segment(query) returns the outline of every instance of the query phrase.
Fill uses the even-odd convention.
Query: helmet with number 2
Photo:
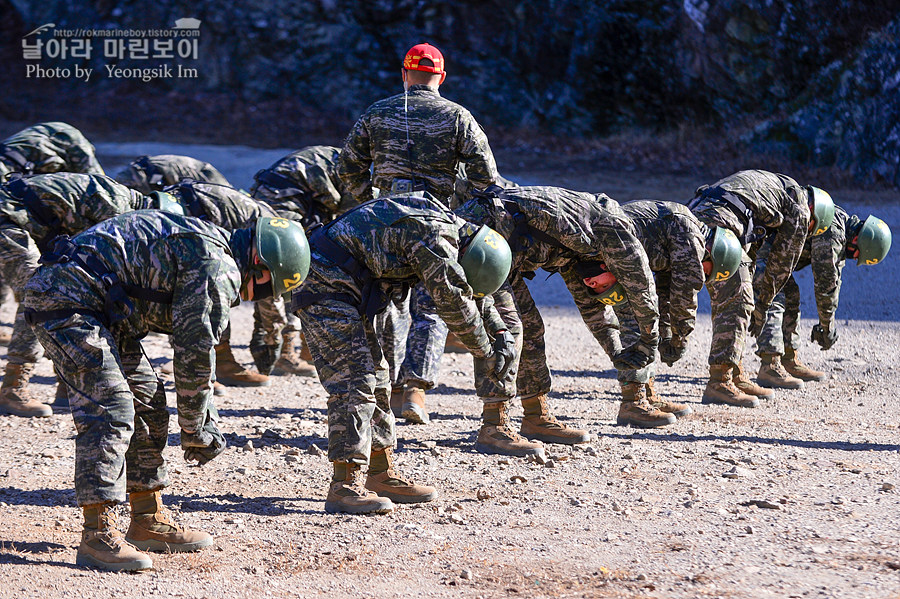
[[[296,222],[283,218],[261,217],[256,220],[254,239],[254,245],[260,261],[271,272],[273,292],[276,297],[298,288],[307,277],[310,266],[310,248],[302,227]]]

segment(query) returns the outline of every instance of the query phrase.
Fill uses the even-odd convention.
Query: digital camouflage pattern
[[[491,353],[491,336],[505,327],[489,297],[475,302],[458,259],[461,229],[466,224],[432,198],[406,196],[401,198],[380,198],[353,209],[334,221],[323,231],[370,271],[377,287],[385,289],[395,284],[422,282],[435,303],[437,313],[475,356],[483,358]],[[301,309],[299,313],[319,377],[328,394],[329,434],[329,460],[366,464],[371,450],[391,446],[394,441],[394,420],[388,405],[389,384],[388,367],[372,323],[358,308],[363,298],[359,283],[329,260],[316,245],[314,236],[311,242],[313,258],[309,275],[300,293],[293,294],[295,303],[307,293],[316,298],[312,304]]]
[[[291,153],[254,176],[255,181],[250,190],[252,197],[268,204],[282,217],[298,221],[307,226],[313,222],[327,222],[356,204],[351,195],[347,193],[337,171],[341,148],[321,145],[306,147]],[[275,174],[287,180],[266,177],[267,172]]]
[[[453,193],[459,162],[466,163],[466,178],[481,189],[495,182],[497,175],[496,164],[485,133],[468,110],[440,96],[438,91],[426,85],[412,85],[407,94],[399,94],[377,102],[368,108],[352,129],[342,148],[338,171],[347,191],[360,203],[373,198],[373,188],[389,196],[394,179],[415,180],[424,184],[425,190],[447,205]]]
[[[4,180],[12,173],[36,174],[43,173],[68,172],[101,175],[105,173],[96,158],[94,147],[77,128],[63,122],[46,122],[31,126],[7,138],[0,143],[0,181]]]
[[[596,293],[585,285],[574,267],[579,262],[604,262],[625,289],[626,298],[636,318],[638,335],[654,341],[658,338],[657,297],[648,259],[632,222],[615,201],[604,195],[577,192],[555,187],[522,187],[500,191],[495,199],[477,197],[457,209],[456,213],[466,220],[492,227],[509,240],[513,253],[512,277],[494,296],[496,308],[514,326],[519,326],[511,314],[517,310],[523,337],[515,389],[522,397],[550,392],[551,379],[546,357],[543,322],[521,275],[541,269],[561,274],[586,324],[608,354],[612,355],[622,348],[616,318],[610,307],[598,301]],[[510,397],[511,386],[501,389],[490,381],[477,378],[484,369],[476,366],[476,386],[482,399]],[[529,227],[553,239],[553,244],[532,235],[515,238],[516,222],[504,206],[512,206],[524,215]]]
[[[795,267],[795,271],[811,266],[813,274],[814,288],[819,324],[831,330],[836,327],[835,314],[838,306],[842,272],[846,259],[846,245],[862,225],[862,221],[855,215],[850,215],[839,206],[835,206],[834,222],[827,231],[820,235],[808,238]],[[757,341],[758,353],[784,354],[785,347],[800,349],[800,335],[797,330],[800,318],[800,291],[795,278],[791,276],[768,310],[763,330]],[[766,263],[771,247],[768,241],[762,245],[757,256],[757,273],[763,272],[767,267]]]
[[[436,307],[423,283],[418,283],[412,287],[407,297],[390,303],[384,313],[380,314],[376,320],[376,330],[379,334],[389,369],[392,386],[398,388],[404,385],[411,385],[427,390],[435,387],[440,361],[443,355],[449,329],[436,312]]]
[[[37,268],[40,255],[39,247],[59,234],[74,235],[106,219],[144,207],[147,201],[145,197],[105,176],[73,173],[51,173],[22,178],[29,191],[33,193],[34,203],[26,203],[22,198],[11,193],[7,184],[0,186],[0,270],[3,280],[10,286],[19,305],[16,314],[8,350],[8,362],[21,364],[37,362],[41,355],[41,348],[31,329],[24,321],[21,304],[25,285]]]
[[[768,269],[754,281],[755,259],[761,240],[745,246],[740,268],[731,278],[709,288],[713,327],[713,335],[709,358],[709,364],[737,364],[741,359],[754,305],[762,314],[766,311],[791,274],[799,258],[807,237],[810,215],[807,190],[790,177],[761,170],[749,170],[736,173],[713,184],[709,189],[720,188],[725,194],[733,194],[752,211],[755,225],[763,227],[772,237]],[[731,230],[740,238],[744,233],[744,225],[736,213],[723,202],[707,196],[700,196],[690,203],[691,209],[700,221],[710,226],[722,226]]]
[[[216,364],[213,348],[228,323],[231,306],[237,301],[243,272],[249,264],[249,238],[241,245],[234,234],[207,222],[157,211],[140,211],[112,218],[73,238],[75,245],[124,283],[171,294],[171,304],[132,297],[133,309],[125,318],[108,326],[98,315],[109,316],[105,311],[106,287],[97,277],[83,270],[74,262],[41,265],[26,287],[25,308],[36,311],[73,310],[72,315],[36,323],[34,329],[60,376],[69,385],[69,400],[76,427],[76,493],[79,505],[124,501],[126,491],[151,490],[168,484],[161,454],[168,437],[168,417],[164,393],[140,347],[140,341],[150,330],[171,335],[179,427],[188,432],[198,431],[213,411],[211,378]]]
[[[229,181],[211,164],[188,156],[176,155],[154,155],[152,156],[141,156],[133,161],[119,173],[115,177],[117,181],[146,195],[154,191],[162,190],[167,186],[173,185],[183,180],[192,180],[213,183],[231,187]]]

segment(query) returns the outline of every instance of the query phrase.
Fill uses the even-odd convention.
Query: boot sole
[[[502,455],[516,457],[525,457],[532,455],[541,456],[542,459],[546,459],[545,451],[543,447],[532,449],[513,451],[503,451],[489,445],[481,444],[476,442],[475,449],[478,453],[493,455]]]
[[[422,425],[430,423],[430,417],[417,406],[405,407],[401,410],[401,417],[405,419],[409,423]]]
[[[211,537],[207,540],[190,543],[169,543],[162,541],[152,539],[141,541],[134,540],[126,537],[126,541],[135,547],[142,551],[150,551],[164,553],[179,553],[194,552],[212,546],[213,540]]]
[[[716,398],[711,398],[704,395],[700,401],[704,404],[710,404],[725,405],[734,407],[755,408],[759,407],[759,399],[755,399],[750,405],[744,404],[732,403]]]
[[[531,440],[537,440],[546,443],[552,444],[573,445],[586,443],[590,441],[590,434],[588,433],[578,437],[571,436],[563,437],[547,434],[538,433],[528,434],[520,430],[519,434]]]
[[[687,407],[683,410],[670,412],[663,412],[666,413],[671,414],[678,419],[683,418],[690,415],[694,413],[693,409],[691,407]]]
[[[778,389],[799,390],[804,388],[805,386],[802,380],[797,383],[786,384],[774,381],[757,378],[757,382],[760,386],[771,389]]]
[[[101,561],[89,555],[79,554],[76,557],[76,565],[109,571],[132,571],[152,569],[153,567],[152,560],[148,559],[142,560],[135,560],[130,562],[110,563]]]
[[[384,514],[392,512],[394,508],[392,503],[386,506],[376,507],[365,506],[351,507],[344,506],[339,503],[332,503],[326,501],[325,506],[326,513],[333,514],[338,514],[343,513],[356,515],[367,514]]]
[[[316,372],[314,368],[310,369],[297,370],[293,369],[288,369],[275,365],[271,371],[271,375],[278,376],[300,376],[311,377],[316,375]]]
[[[629,425],[633,427],[642,428],[658,428],[672,425],[677,422],[677,418],[673,415],[672,420],[667,422],[651,423],[638,422],[627,419],[621,419],[617,418],[616,423],[619,426],[625,426]]]
[[[403,504],[409,504],[430,502],[437,498],[438,494],[436,490],[429,494],[414,496],[396,494],[385,491],[376,491],[372,489],[368,490],[375,492],[379,497],[383,497],[389,499],[394,503]]]
[[[0,414],[11,415],[26,418],[32,418],[30,417],[41,418],[48,417],[52,416],[53,412],[48,405],[48,411],[39,413],[24,413],[14,410],[3,407],[0,407]],[[68,402],[65,406],[68,407]]]

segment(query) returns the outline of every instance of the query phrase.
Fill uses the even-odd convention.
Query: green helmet
[[[296,222],[284,218],[262,217],[257,219],[255,227],[254,243],[259,259],[271,273],[273,294],[276,298],[300,286],[307,276],[310,268],[310,248],[302,227]]]
[[[473,290],[473,295],[478,298],[495,293],[508,277],[512,261],[511,250],[506,240],[499,234],[485,224],[478,229],[458,260],[464,271],[467,282]]]
[[[179,203],[178,199],[174,196],[166,192],[159,191],[155,191],[146,196],[151,199],[150,206],[154,209],[161,210],[173,214],[186,215],[183,205]]]
[[[626,301],[625,288],[617,281],[605,291],[597,294],[599,301],[610,306],[614,306],[622,303]]]
[[[882,261],[890,249],[892,238],[889,226],[882,220],[874,216],[869,216],[864,222],[858,233],[856,245],[859,251],[857,259],[857,265],[873,265]]]
[[[822,189],[813,186],[809,186],[808,188],[812,225],[810,236],[817,236],[826,232],[830,227],[834,218],[835,208],[834,203],[830,195]]]
[[[707,282],[717,282],[727,280],[737,271],[741,261],[742,253],[742,246],[734,233],[729,229],[722,227],[711,227],[710,232],[707,236],[706,248],[712,263],[712,269],[707,278]]]

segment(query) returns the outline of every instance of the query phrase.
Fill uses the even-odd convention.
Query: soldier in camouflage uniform
[[[454,211],[465,220],[491,226],[508,240],[514,255],[511,279],[494,296],[495,305],[520,343],[521,350],[518,362],[512,369],[518,373],[516,380],[501,386],[483,376],[484,369],[476,359],[476,389],[484,404],[482,424],[475,449],[487,453],[523,455],[543,452],[542,445],[524,440],[509,427],[507,403],[517,393],[521,398],[525,415],[520,430],[522,436],[552,443],[574,444],[589,441],[587,432],[562,425],[550,414],[547,396],[551,389],[551,378],[545,350],[543,322],[524,280],[540,269],[561,274],[586,324],[620,370],[643,368],[653,361],[658,342],[658,316],[656,291],[647,256],[636,234],[634,225],[615,201],[602,194],[581,193],[555,187],[523,187],[504,190],[492,188]],[[615,317],[610,306],[619,301],[628,301],[638,324],[638,339],[624,351],[621,345]],[[601,270],[612,274],[619,283],[613,299],[606,291],[600,296],[585,283],[596,275],[584,270],[602,265]],[[628,411],[652,414],[654,409],[643,396],[643,401],[622,397]]]
[[[76,428],[75,496],[84,513],[84,528],[76,559],[77,564],[111,570],[134,570],[152,567],[150,557],[140,551],[193,551],[212,545],[211,535],[179,528],[164,510],[159,490],[169,485],[163,452],[168,440],[168,414],[164,390],[139,342],[151,330],[173,336],[175,383],[181,444],[186,459],[204,464],[225,450],[225,440],[218,428],[211,383],[215,360],[213,349],[227,325],[231,308],[239,299],[256,300],[291,290],[284,283],[295,278],[297,287],[308,270],[309,252],[301,228],[283,219],[260,218],[249,227],[231,232],[198,219],[153,210],[129,213],[108,220],[70,239],[59,237],[26,287],[25,314],[60,376],[70,388],[70,405]],[[110,521],[112,505],[124,501],[128,492],[132,522],[123,540]]]
[[[229,186],[206,182],[185,180],[180,183],[166,188],[165,192],[173,196],[184,209],[186,215],[197,217],[231,231],[245,226],[260,217],[276,217],[277,213],[267,204],[256,200],[244,193]],[[269,298],[254,304],[254,321],[262,332],[251,341],[251,352],[261,366],[261,374],[247,369],[236,360],[230,345],[231,327],[227,327],[216,347],[217,363],[216,377],[218,382],[230,386],[266,386],[270,384],[267,374],[272,371],[277,355],[267,348],[277,348],[281,339],[281,328],[283,324],[284,302],[279,298]],[[307,370],[303,374],[308,376],[314,373],[312,366],[306,363]]]
[[[819,324],[813,328],[811,340],[817,342],[823,350],[829,349],[837,339],[836,313],[841,285],[841,275],[846,259],[857,259],[857,265],[868,265],[880,263],[889,251],[891,243],[891,231],[885,222],[872,215],[863,220],[836,206],[833,223],[825,233],[807,239],[795,268],[795,272],[811,265]],[[825,373],[808,368],[797,355],[801,340],[797,330],[800,318],[800,289],[792,274],[774,300],[766,315],[766,322],[757,340],[757,351],[762,363],[757,382],[768,387],[798,389],[803,387],[805,381],[819,381],[825,379]],[[767,239],[758,253],[756,275],[760,277],[766,268],[766,260],[771,249],[771,241]]]
[[[151,156],[143,155],[134,160],[115,177],[117,181],[146,195],[154,191],[160,191],[183,180],[190,180],[207,182],[231,187],[230,183],[215,167],[210,164],[191,157],[178,155],[157,155]]]
[[[760,398],[772,397],[772,391],[752,382],[742,369],[741,362],[747,331],[756,337],[762,329],[767,309],[792,272],[808,236],[820,235],[827,230],[833,217],[833,203],[827,193],[817,188],[800,186],[793,178],[761,170],[747,170],[731,175],[710,186],[700,187],[689,206],[698,219],[710,226],[729,228],[743,244],[745,254],[736,274],[722,284],[709,287],[712,309],[713,337],[709,358],[710,378],[703,395],[703,402],[725,404],[744,407],[758,407]],[[755,282],[753,276],[757,250],[767,234],[774,234],[767,270]]]
[[[310,236],[313,263],[307,284],[293,295],[292,308],[298,310],[320,380],[328,393],[329,443],[328,457],[335,467],[325,506],[327,512],[365,513],[391,511],[394,502],[407,503],[429,501],[437,495],[434,489],[408,482],[393,470],[391,455],[395,440],[394,419],[389,406],[389,377],[383,351],[375,331],[374,318],[387,305],[391,297],[421,280],[433,298],[439,315],[495,377],[502,378],[515,354],[514,341],[488,298],[476,301],[475,296],[494,292],[509,273],[509,247],[495,232],[463,222],[426,193],[401,197],[380,198],[353,209]]]
[[[351,195],[347,193],[337,171],[340,148],[321,145],[302,148],[284,157],[268,168],[258,171],[254,176],[255,181],[249,192],[255,199],[267,203],[282,217],[297,221],[306,229],[315,224],[329,222],[355,204]],[[275,314],[262,314],[266,322],[283,323],[281,330],[280,353],[277,344],[257,350],[267,355],[275,353],[276,359],[272,374],[292,374],[309,375],[315,372],[307,360],[311,359],[304,342],[303,351],[297,351],[297,339],[300,333],[300,320],[291,313],[284,314],[283,305],[278,303],[279,312]],[[269,334],[262,329],[260,319],[255,318],[253,339],[267,339]],[[257,308],[264,312],[269,307],[257,303]],[[264,366],[257,359],[257,366],[264,371]]]
[[[356,123],[342,148],[338,171],[348,192],[360,203],[372,198],[374,188],[382,194],[416,190],[427,191],[447,206],[451,204],[459,163],[465,163],[468,182],[481,189],[495,182],[498,175],[494,158],[484,131],[467,109],[442,97],[438,89],[446,77],[443,57],[438,49],[428,44],[417,44],[406,53],[401,71],[405,92],[372,104]],[[423,286],[419,285],[409,299],[411,325],[406,333],[405,304],[399,304],[385,313],[379,322],[391,359],[393,384],[392,403],[408,422],[423,424],[429,421],[425,407],[425,391],[433,387],[447,336],[447,327],[437,315],[434,304]]]
[[[105,176],[70,173],[54,173],[12,179],[0,187],[0,271],[13,290],[15,298],[19,302],[8,352],[8,361],[0,393],[0,411],[21,416],[50,416],[51,408],[31,396],[26,387],[35,364],[42,354],[39,343],[23,318],[21,303],[25,285],[36,270],[41,253],[52,239],[60,234],[73,235],[108,218],[138,209],[151,207],[151,200]],[[57,396],[60,401],[64,398],[65,387],[60,385]]]
[[[13,172],[27,175],[44,173],[67,172],[90,174],[105,174],[96,158],[94,148],[79,130],[68,124],[61,122],[45,122],[27,128],[0,142],[0,182],[4,181]]]

